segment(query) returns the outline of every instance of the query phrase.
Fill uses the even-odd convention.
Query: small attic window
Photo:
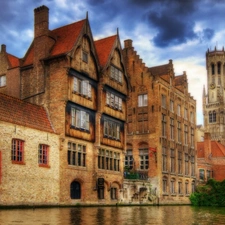
[[[82,51],[82,60],[87,63],[88,63],[88,53],[84,51]]]
[[[6,75],[2,75],[1,77],[0,75],[0,87],[6,86]]]

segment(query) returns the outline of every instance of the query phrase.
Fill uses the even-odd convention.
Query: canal
[[[202,207],[198,208],[189,206],[133,206],[129,207],[89,207],[67,208],[47,208],[25,209],[20,209],[0,210],[0,225],[154,225],[218,225],[225,224],[225,208],[214,208]]]

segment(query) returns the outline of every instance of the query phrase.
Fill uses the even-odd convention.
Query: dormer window
[[[1,77],[0,75],[0,87],[6,86],[6,75],[2,75]]]
[[[122,83],[122,73],[119,69],[114,66],[111,66],[111,75],[110,73],[111,78],[115,80],[120,83]]]
[[[84,51],[82,51],[82,60],[87,63],[88,63],[88,53]]]

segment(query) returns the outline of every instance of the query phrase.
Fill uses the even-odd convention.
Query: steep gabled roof
[[[212,158],[215,157],[225,157],[225,146],[220,143],[216,141],[211,141],[211,154],[212,152],[211,156]],[[204,142],[197,142],[197,147],[198,151],[197,156],[199,158],[204,158],[205,156]]]
[[[3,121],[28,127],[35,129],[53,133],[54,131],[52,127],[46,111],[44,107],[32,104],[13,97],[0,93],[0,121]]]
[[[7,57],[10,64],[10,68],[18,67],[19,65],[19,58],[16,57],[8,53],[7,52]]]
[[[95,45],[98,57],[100,64],[101,67],[104,67],[107,63],[109,59],[110,55],[112,51],[113,46],[117,38],[117,35],[113,35],[113,36],[108,37],[95,41]]]
[[[53,30],[49,32],[49,35],[55,38],[55,42],[48,57],[51,57],[59,55],[65,54],[71,50],[76,42],[78,38],[83,26],[84,26],[86,19],[80,21],[61,27]],[[24,61],[23,66],[25,66],[29,65],[33,63],[34,50],[33,41],[24,58]]]
[[[165,64],[165,65],[156,66],[154,67],[150,67],[149,70],[150,71],[152,75],[157,76],[161,76],[166,75],[166,76],[168,75],[170,70],[170,66],[169,64]]]
[[[57,39],[56,38],[56,43],[55,43],[51,52],[50,56],[54,56],[66,53],[70,51],[73,47],[76,42],[79,35],[86,20],[87,19],[85,19],[62,27],[56,29],[52,31],[53,35],[55,35]]]

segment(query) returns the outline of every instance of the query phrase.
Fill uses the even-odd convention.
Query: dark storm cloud
[[[215,33],[213,29],[207,28],[208,29],[204,29],[203,32],[203,39],[206,40],[212,40],[210,39],[214,36],[214,32]]]
[[[154,36],[153,41],[156,46],[160,47],[164,47],[181,44],[193,39],[197,38],[197,34],[195,34],[194,29],[195,24],[194,20],[193,15],[197,7],[195,0],[182,1],[174,0],[172,1],[164,0],[161,1],[154,1],[146,15],[148,22],[150,26],[154,26],[158,31],[156,35]]]

